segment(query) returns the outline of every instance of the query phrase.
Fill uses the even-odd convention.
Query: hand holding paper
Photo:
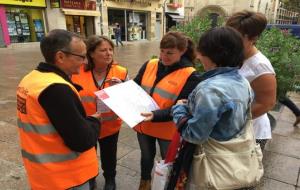
[[[113,86],[104,89],[96,92],[95,93],[98,98],[103,101],[103,103],[116,113],[120,118],[132,128],[145,119],[140,113],[148,113],[155,110],[159,109],[158,105],[155,102],[145,91],[132,80],[130,80],[123,83],[117,84]]]

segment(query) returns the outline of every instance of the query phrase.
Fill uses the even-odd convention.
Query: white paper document
[[[132,80],[130,80],[123,83],[118,84],[101,90],[96,92],[95,93],[98,98],[103,101],[103,103],[107,106],[114,112],[128,125],[132,128],[144,120],[144,117],[140,113],[150,112],[159,109],[159,108],[155,101],[138,85]]]

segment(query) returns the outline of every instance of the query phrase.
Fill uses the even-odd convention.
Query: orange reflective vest
[[[156,85],[153,92],[152,97],[161,109],[171,108],[175,104],[178,97],[186,82],[189,77],[195,70],[193,67],[184,67],[186,68],[179,69],[171,73],[166,76],[160,81]],[[171,121],[167,122],[143,122],[135,127],[135,130],[141,133],[146,134],[150,136],[167,140],[171,140],[176,130],[175,124]],[[153,59],[148,62],[144,73],[141,82],[141,86],[149,95],[151,88],[152,90],[155,80],[158,67],[158,59]]]
[[[81,97],[81,100],[87,114],[90,115],[94,114],[97,110],[96,101],[96,97],[94,93],[95,92],[99,90],[100,90],[97,84],[96,86],[95,81],[94,82],[92,71],[84,71],[84,67],[81,67],[80,72],[80,74],[74,75],[72,77],[72,81],[75,83],[80,85],[83,89],[79,93]],[[102,118],[102,122],[100,134],[100,138],[103,138],[110,135],[114,134],[119,131],[122,123],[121,119],[113,112],[109,111],[101,114]],[[116,64],[112,64],[110,69],[105,80],[113,78],[111,77],[116,77],[124,81],[126,79],[127,75],[127,69]],[[103,88],[106,88],[110,86],[108,82],[105,82]]]
[[[86,151],[81,153],[73,151],[66,146],[63,140],[49,120],[47,115],[38,101],[39,95],[50,85],[55,83],[66,84],[73,90],[75,94],[79,95],[74,86],[55,73],[44,73],[34,70],[22,79],[17,89],[17,109],[18,123],[21,146],[21,151],[24,164],[29,180],[32,189],[54,190],[63,190],[80,185],[94,177],[98,174],[98,164],[96,152],[94,147]]]

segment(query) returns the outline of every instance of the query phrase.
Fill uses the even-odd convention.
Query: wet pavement
[[[20,152],[18,135],[16,123],[16,110],[15,89],[22,77],[35,67],[42,58],[39,51],[39,43],[16,45],[9,48],[0,48],[0,87],[2,90],[0,92],[0,158],[0,190],[29,190],[26,176],[22,162]],[[267,190],[300,190],[300,128],[294,128],[292,125],[295,119],[293,114],[287,108],[283,108],[278,112],[271,112],[277,120],[277,126],[273,132],[273,139],[267,144],[264,157],[265,175],[261,185],[256,189]],[[119,138],[118,149],[117,184],[117,189],[122,190],[133,190],[137,189],[140,175],[139,168],[140,153],[135,133],[131,129],[124,125],[121,130]],[[142,64],[151,57],[159,54],[159,42],[140,42],[136,43],[128,43],[123,47],[116,48],[115,53],[115,59],[122,65],[128,68],[131,79],[135,76]],[[104,182],[102,175],[97,176],[98,190],[102,189]],[[290,95],[295,102],[300,107],[300,94],[294,94]]]

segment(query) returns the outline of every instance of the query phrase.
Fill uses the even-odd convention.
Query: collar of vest
[[[40,62],[36,69],[37,71],[44,72],[52,72],[58,75],[68,82],[72,84],[76,89],[78,91],[82,90],[82,87],[79,85],[73,83],[68,75],[60,69],[54,64],[42,62]]]

